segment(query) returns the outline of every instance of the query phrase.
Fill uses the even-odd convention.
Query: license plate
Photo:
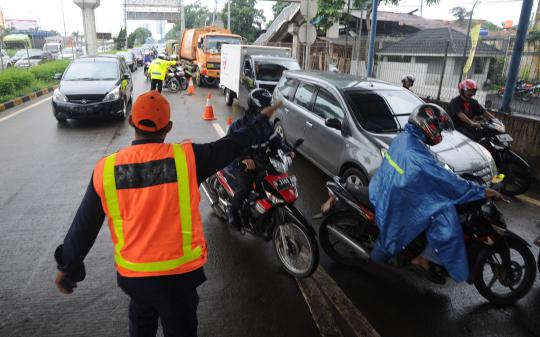
[[[499,141],[504,142],[512,142],[513,140],[513,138],[508,134],[501,134],[496,136]]]

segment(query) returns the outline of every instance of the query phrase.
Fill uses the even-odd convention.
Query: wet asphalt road
[[[130,144],[132,131],[126,122],[92,121],[72,121],[64,125],[57,124],[51,112],[51,101],[32,101],[23,106],[0,113],[0,232],[0,336],[127,336],[127,312],[128,298],[117,288],[109,232],[104,228],[86,259],[87,277],[72,295],[62,295],[56,289],[53,282],[56,270],[53,255],[54,249],[62,241],[90,179],[93,167],[99,158]],[[473,287],[465,284],[437,286],[403,273],[370,267],[359,269],[343,268],[333,263],[321,252],[321,265],[368,320],[381,336],[540,336],[540,286],[538,278],[531,292],[514,306],[498,308],[487,303]],[[281,269],[270,245],[257,238],[242,235],[231,231],[211,214],[207,200],[203,196],[201,206],[209,249],[209,261],[205,268],[208,281],[200,287],[199,335],[227,337],[261,336],[266,337],[319,336],[318,328],[295,280]],[[205,101],[205,93],[212,92],[215,96],[213,102],[218,124],[226,131],[226,118],[240,113],[223,105],[223,96],[215,89],[198,89],[196,97],[166,93],[172,104],[174,127],[167,140],[176,142],[188,137],[197,143],[219,138],[215,126],[200,119]],[[299,208],[308,216],[314,214],[325,197],[324,183],[328,178],[299,155],[292,169],[299,179],[300,193]],[[502,206],[511,228],[531,242],[539,232],[540,208],[513,198],[513,204]],[[135,96],[149,86],[140,70],[135,73]],[[35,105],[11,118],[1,121],[3,117]],[[351,331],[344,328],[343,336],[352,336]]]

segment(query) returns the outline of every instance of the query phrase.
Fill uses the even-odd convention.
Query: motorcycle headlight
[[[103,100],[104,102],[108,101],[112,101],[116,100],[120,98],[120,87],[116,87],[106,95]]]
[[[491,175],[491,177],[496,176],[498,172],[497,169],[496,164],[491,154],[487,149],[480,145],[477,146],[480,148],[480,149],[484,158],[488,161],[489,166]]]
[[[62,94],[58,88],[54,90],[53,95],[53,101],[58,102],[67,102],[67,97],[63,94]]]

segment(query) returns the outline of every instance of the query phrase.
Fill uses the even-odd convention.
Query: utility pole
[[[420,17],[424,16],[423,15],[423,2],[425,1],[421,0],[420,7]]]
[[[180,12],[181,16],[180,21],[180,28],[182,35],[185,29],[185,18],[184,5],[183,0],[180,0]]]
[[[228,9],[227,10],[228,12],[227,27],[228,30],[231,30],[230,19],[230,8],[231,0],[229,0],[227,4]]]
[[[215,21],[217,9],[217,0],[215,0],[215,4],[212,20],[212,26],[216,25],[215,24]]]
[[[521,59],[524,47],[529,23],[529,19],[532,11],[533,0],[523,0],[522,5],[516,38],[510,64],[502,102],[501,109],[502,112],[510,112],[510,103],[515,91],[515,87]]]
[[[63,57],[62,49],[64,48],[65,44],[65,40],[67,36],[67,31],[65,21],[64,9],[63,4],[63,0],[60,0],[61,6],[62,16],[64,32],[64,36],[62,40],[63,41],[62,48],[60,51],[60,55]],[[75,56],[75,53],[73,49],[73,42],[71,47],[72,51],[72,57],[74,60]]]
[[[367,68],[367,72],[366,77],[372,77],[373,68],[374,62],[374,54],[376,34],[377,24],[378,0],[372,0],[372,11],[371,28],[369,46],[368,53]]]
[[[127,0],[124,0],[124,21],[125,39],[125,49],[129,48],[128,47],[127,40],[127,3],[126,5]]]

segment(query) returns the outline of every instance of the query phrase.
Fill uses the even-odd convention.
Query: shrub
[[[43,64],[39,66],[30,69],[30,71],[33,75],[35,79],[40,80],[47,82],[51,81],[56,73],[63,73],[70,62],[70,60],[62,60],[60,61],[55,61]]]

